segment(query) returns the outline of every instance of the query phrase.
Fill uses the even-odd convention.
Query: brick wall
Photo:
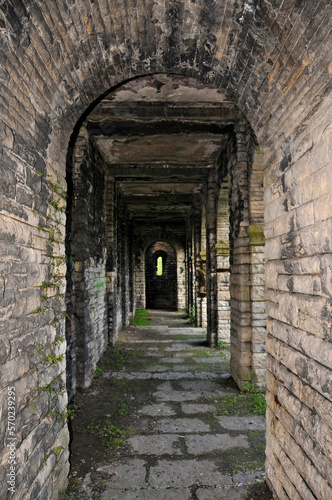
[[[76,141],[73,163],[73,201],[71,213],[71,221],[68,221],[68,237],[71,253],[69,260],[73,260],[73,290],[67,290],[68,294],[73,294],[73,324],[75,338],[70,340],[74,342],[76,369],[76,381],[78,386],[89,386],[97,363],[108,342],[108,310],[106,298],[106,244],[105,221],[105,181],[104,166],[101,159],[97,156],[86,129],[82,130]]]
[[[12,1],[1,2],[1,117],[0,121],[1,215],[1,359],[1,407],[5,407],[7,384],[14,384],[19,394],[17,412],[19,479],[15,500],[24,497],[57,499],[58,491],[65,486],[68,469],[67,432],[64,422],[58,425],[55,418],[47,419],[50,408],[44,393],[38,399],[38,385],[34,369],[38,342],[48,345],[65,335],[65,318],[52,325],[55,313],[66,309],[60,286],[60,295],[50,291],[45,312],[40,288],[48,273],[54,255],[64,256],[65,215],[57,224],[59,231],[48,266],[42,265],[49,241],[49,232],[51,221],[47,217],[53,213],[54,195],[46,176],[65,190],[66,154],[74,126],[91,103],[108,89],[130,78],[153,72],[168,72],[189,75],[222,88],[230,99],[236,102],[254,128],[264,163],[267,310],[268,391],[267,476],[277,498],[331,498],[331,462],[329,437],[331,433],[331,209],[331,99],[330,95],[331,65],[330,34],[332,14],[330,1],[246,2],[178,3],[178,18],[174,19],[163,2],[130,2],[115,9],[105,0],[90,2]],[[45,384],[53,380],[54,368],[44,368]],[[58,363],[59,381],[65,382],[65,363]],[[63,451],[58,455],[53,451],[62,438]],[[1,476],[1,495],[6,499],[6,486]],[[60,343],[56,354],[65,354],[65,345]],[[6,441],[5,429],[1,427],[1,446]],[[7,453],[3,452],[1,466],[6,465]],[[67,402],[57,400],[57,411]]]

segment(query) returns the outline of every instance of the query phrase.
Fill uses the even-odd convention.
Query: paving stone
[[[196,377],[193,374],[185,369],[179,372],[167,372],[167,368],[165,371],[149,373],[145,372],[135,372],[127,373],[123,372],[111,373],[105,373],[102,375],[106,378],[114,378],[118,380],[126,379],[127,380],[146,380],[150,379],[171,380],[177,380],[185,378],[191,379]],[[178,368],[181,369],[181,367]]]
[[[266,425],[264,416],[256,415],[249,416],[218,416],[217,419],[221,426],[229,430],[260,430],[265,431]]]
[[[179,448],[174,447],[174,445],[177,441],[178,437],[173,434],[151,435],[144,435],[134,436],[127,439],[126,442],[130,444],[134,451],[142,455],[148,454],[149,455],[162,455],[166,454],[173,455],[183,455]]]
[[[140,413],[151,416],[172,416],[176,414],[176,412],[169,406],[164,403],[159,403],[161,404],[154,404],[145,406],[141,408]]]
[[[224,392],[218,384],[218,383],[210,381],[184,381],[179,383],[179,384],[184,390],[195,391],[202,391],[206,393],[209,391],[212,392],[220,391],[221,393],[225,393]]]
[[[161,366],[159,365],[157,366],[151,366],[149,369],[150,372],[153,373],[160,372],[164,372],[169,370],[169,368],[165,366]],[[161,361],[163,361],[162,359]]]
[[[112,478],[108,483],[113,489],[136,488],[143,487],[145,483],[146,470],[144,466],[146,461],[138,459],[129,459],[125,462],[121,463],[120,462],[113,464],[114,470],[116,474]]]
[[[168,391],[158,391],[153,394],[154,398],[155,397],[161,401],[179,401],[177,402],[196,400],[202,397],[201,393],[199,392],[195,393],[191,393],[188,391],[179,391],[172,390]]]
[[[203,485],[216,486],[228,485],[232,484],[231,477],[220,473],[214,463],[208,460],[185,460],[181,461],[159,461],[157,466],[150,468],[149,481],[150,485],[158,488],[175,487],[189,487],[196,484],[197,482]]]
[[[195,432],[209,432],[211,427],[200,420],[196,418],[179,418],[177,419],[161,419],[156,425],[156,429],[160,432],[180,433]]]
[[[173,489],[156,490],[148,489],[143,489],[135,491],[120,491],[112,489],[106,490],[102,495],[100,500],[191,500],[191,492],[185,488],[177,489]]]
[[[177,380],[185,378],[191,379],[195,377],[191,372],[184,367],[176,367],[176,369],[180,370],[181,368],[181,371],[175,372],[177,371],[158,374],[153,374],[152,378],[156,378],[166,380]]]
[[[179,357],[175,358],[163,358],[161,361],[165,363],[179,363],[179,364],[183,362],[183,358]]]
[[[228,360],[225,358],[223,358],[220,356],[216,357],[209,357],[203,358],[204,363],[213,364],[214,364],[218,365],[226,362]],[[202,362],[202,358],[193,357],[193,360],[196,362]]]
[[[173,356],[176,357],[182,357],[180,358],[188,357],[192,357],[192,354],[189,352],[174,352]]]
[[[185,404],[185,403],[181,405],[181,409],[184,413],[191,414],[201,413],[216,412],[216,410],[215,406],[206,404]]]
[[[204,435],[194,435],[186,436],[185,440],[187,445],[188,451],[191,454],[195,454],[195,455],[208,453],[210,451],[215,450],[219,450],[221,451],[235,447],[248,448],[249,444],[247,436],[242,435],[236,436],[231,436],[228,434],[208,434]]]
[[[198,500],[245,500],[247,493],[247,487],[244,486],[240,487],[234,487],[223,489],[225,488],[199,488],[196,493]]]
[[[233,480],[234,484],[245,484],[250,485],[248,484],[253,484],[258,480],[264,480],[266,475],[264,470],[258,470],[254,471],[248,470],[250,471],[239,471],[234,474],[233,475]]]

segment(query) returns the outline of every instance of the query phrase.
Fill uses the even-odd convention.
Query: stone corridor
[[[133,498],[174,493],[176,500],[253,495],[248,484],[262,478],[264,447],[266,482],[276,500],[332,500],[332,95],[332,2],[325,0],[0,0],[0,500],[59,500],[71,473],[71,499],[108,497]],[[198,338],[178,316],[153,317],[150,325],[130,325],[138,309],[185,310],[200,329]],[[266,394],[266,447],[258,423],[262,417],[248,410],[258,389]],[[67,415],[73,400],[78,407],[71,435]],[[227,360],[217,351],[221,341],[230,346]],[[111,467],[112,476],[95,470],[102,466]],[[251,379],[252,393],[242,395]],[[248,414],[255,422],[245,427]]]
[[[118,347],[108,349],[98,365],[92,386],[76,396],[77,411],[73,421],[74,439],[72,445],[72,468],[70,480],[69,498],[93,498],[103,500],[237,500],[249,498],[272,499],[264,483],[265,418],[253,411],[252,395],[239,392],[229,375],[229,349],[216,349],[207,347],[204,329],[191,327],[183,312],[150,311],[146,326],[131,325],[120,331]],[[117,448],[110,432],[114,424],[123,431],[123,443]],[[112,365],[117,371],[110,371]]]

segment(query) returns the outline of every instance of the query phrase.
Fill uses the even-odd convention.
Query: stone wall
[[[51,255],[47,252],[53,212],[57,197],[48,181],[66,190],[66,155],[71,134],[82,114],[106,90],[131,78],[154,72],[185,74],[224,89],[228,98],[236,102],[254,128],[264,161],[267,311],[267,347],[268,355],[267,478],[277,499],[331,498],[331,462],[329,437],[331,433],[331,205],[331,65],[330,34],[332,14],[330,1],[246,1],[179,3],[175,14],[162,2],[130,2],[113,9],[108,0],[88,2],[9,0],[1,3],[1,117],[0,121],[1,215],[1,366],[1,407],[6,409],[7,386],[15,386],[17,393],[18,476],[16,493],[12,498],[54,499],[65,484],[68,470],[67,431],[63,420],[58,424],[52,413],[55,407],[61,412],[67,401],[58,397],[51,405],[45,390],[38,396],[38,383],[35,367],[38,342],[47,347],[65,335],[65,322],[59,313],[66,310],[62,285],[59,294],[49,285],[46,308],[42,296],[43,281],[48,280],[54,256],[64,257],[65,216],[55,223],[58,231]],[[59,374],[58,382],[65,382],[65,367],[63,360],[54,366],[43,365],[40,381],[45,387]],[[65,354],[64,342],[55,345],[57,357]],[[3,425],[0,432],[2,449],[7,437]],[[1,495],[6,499],[6,484],[1,476]],[[5,450],[1,465],[6,467],[8,454]]]
[[[332,408],[331,385],[331,263],[332,235],[331,212],[331,125],[330,121],[331,99],[319,93],[316,98],[320,103],[314,112],[308,114],[306,109],[299,110],[298,120],[304,120],[308,126],[296,128],[288,121],[287,129],[292,135],[292,147],[272,157],[266,153],[269,158],[264,174],[266,211],[265,218],[266,251],[268,258],[266,276],[267,298],[267,340],[266,344],[268,355],[267,400],[268,404],[267,423],[267,472],[269,480],[278,498],[291,498],[298,495],[304,498],[329,498],[332,494],[331,473],[331,422]]]
[[[101,158],[97,157],[87,131],[82,129],[76,141],[72,168],[73,200],[71,214],[71,220],[67,223],[68,233],[67,240],[70,244],[71,254],[68,258],[73,262],[73,291],[67,288],[67,292],[73,301],[73,318],[76,373],[76,382],[78,386],[84,387],[90,384],[96,365],[108,342],[108,307],[106,299],[106,245],[105,222],[105,177],[104,166]]]

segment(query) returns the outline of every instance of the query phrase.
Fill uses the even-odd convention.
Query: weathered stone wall
[[[278,498],[331,498],[331,464],[329,436],[331,432],[331,211],[330,187],[331,181],[331,101],[330,94],[331,66],[330,35],[332,14],[330,1],[247,2],[179,3],[174,10],[163,2],[132,2],[114,7],[106,0],[87,1],[1,1],[1,83],[0,162],[2,173],[1,237],[2,265],[1,341],[4,346],[1,369],[1,402],[4,409],[7,384],[15,385],[18,394],[17,417],[19,478],[15,498],[56,498],[58,490],[64,486],[68,469],[66,448],[57,456],[53,449],[65,426],[47,418],[49,408],[44,393],[39,400],[36,372],[30,373],[37,342],[50,344],[64,335],[64,319],[52,327],[54,306],[58,312],[66,309],[63,297],[51,298],[46,312],[33,314],[43,307],[40,288],[48,268],[42,264],[50,234],[37,228],[50,226],[46,218],[52,193],[45,180],[47,174],[64,188],[67,146],[76,122],[91,103],[106,90],[132,77],[157,71],[186,74],[222,87],[229,98],[239,105],[254,129],[263,155],[266,215],[268,393],[267,478]],[[55,367],[45,367],[45,383],[52,379]],[[65,256],[64,244],[59,235],[58,255]],[[64,238],[64,219],[56,224]],[[60,342],[58,354],[64,354],[66,348]],[[35,411],[24,407],[35,401]],[[55,366],[63,374],[64,363]],[[1,445],[6,437],[1,430]],[[1,465],[7,464],[4,452]],[[45,452],[49,458],[45,468]]]
[[[254,140],[247,126],[243,125],[238,127],[229,155],[231,163],[228,168],[230,179],[230,255],[231,271],[230,282],[231,304],[231,374],[241,388],[250,378],[258,388],[264,389],[266,368],[265,339],[266,335],[265,322],[265,289],[264,285],[265,273],[264,255],[263,212],[262,164],[258,147],[255,151]]]
[[[298,494],[303,498],[329,498],[332,494],[331,473],[331,417],[332,413],[331,378],[331,261],[332,240],[331,205],[331,98],[322,96],[320,92],[316,98],[320,105],[308,115],[306,109],[299,110],[298,120],[304,120],[309,127],[294,128],[288,121],[288,130],[292,135],[292,142],[288,150],[282,151],[268,162],[264,177],[266,210],[265,219],[266,252],[269,258],[266,274],[267,298],[267,345],[268,358],[267,399],[268,403],[267,464],[267,473],[278,498],[291,498]]]
[[[104,164],[96,152],[86,129],[82,128],[75,145],[72,173],[73,196],[71,219],[67,225],[71,254],[68,258],[74,262],[73,290],[66,290],[69,295],[73,294],[73,317],[76,370],[76,382],[78,386],[84,387],[90,384],[96,365],[108,342],[108,310],[106,298],[106,245],[105,222],[105,177]]]

